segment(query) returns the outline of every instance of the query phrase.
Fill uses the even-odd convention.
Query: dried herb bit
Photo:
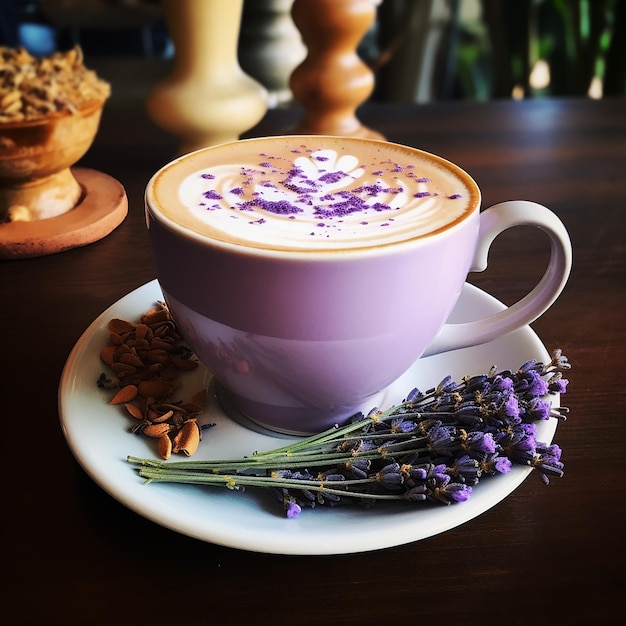
[[[256,452],[245,458],[165,463],[156,460],[127,457],[146,481],[224,486],[232,490],[242,490],[248,487],[265,487],[274,492],[287,517],[294,518],[305,508],[354,502],[369,506],[380,500],[417,503],[434,502],[447,505],[468,500],[473,490],[483,478],[509,472],[514,464],[534,468],[544,483],[564,474],[559,445],[539,443],[536,438],[536,421],[552,418],[564,420],[568,412],[566,407],[552,408],[550,393],[565,393],[568,381],[562,375],[571,366],[560,350],[555,350],[549,363],[528,360],[517,371],[491,369],[488,373],[465,377],[457,383],[449,375],[436,387],[425,392],[413,389],[402,403],[385,411],[374,409],[366,415],[358,414],[348,423],[267,452]]]
[[[178,378],[182,372],[191,371],[198,367],[198,362],[190,348],[184,344],[165,302],[157,302],[151,309],[145,312],[137,323],[117,318],[111,319],[108,324],[109,342],[100,352],[101,361],[112,371],[114,378],[102,372],[97,381],[98,388],[115,391],[108,404],[122,406],[127,414],[136,420],[130,432],[157,439],[157,451],[160,457],[167,460],[171,454],[181,452],[188,456],[194,455],[202,436],[202,432],[208,425],[200,426],[196,421],[206,402],[206,391],[202,390],[193,396],[188,402],[172,401],[171,397],[181,387]]]

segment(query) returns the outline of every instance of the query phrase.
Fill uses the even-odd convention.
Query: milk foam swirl
[[[240,158],[236,164],[217,164],[188,174],[179,186],[179,199],[196,221],[206,226],[206,233],[224,240],[261,247],[334,249],[368,247],[411,239],[437,231],[452,223],[468,211],[471,193],[463,179],[449,169],[424,156],[412,159],[412,154],[401,150],[362,155],[341,153],[333,148],[316,145],[312,140],[310,145],[299,145],[290,152],[274,155],[264,152],[247,153],[245,162]]]

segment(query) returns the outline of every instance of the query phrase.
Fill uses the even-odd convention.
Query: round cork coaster
[[[72,172],[84,191],[84,197],[76,207],[57,217],[29,222],[13,222],[0,224],[0,259],[12,259],[33,257],[53,254],[92,243],[103,238],[121,224],[128,212],[128,203],[126,193],[121,183],[107,174],[87,168],[72,168]]]

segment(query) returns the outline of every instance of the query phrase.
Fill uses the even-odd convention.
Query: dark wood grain
[[[371,553],[326,557],[289,557],[249,553],[192,540],[144,520],[102,491],[80,468],[65,443],[56,409],[59,375],[70,350],[91,321],[118,298],[155,277],[143,216],[143,191],[151,174],[173,156],[177,142],[154,127],[141,112],[105,111],[99,136],[81,164],[109,173],[124,184],[129,198],[129,215],[121,227],[96,244],[53,256],[0,263],[0,358],[3,429],[2,478],[3,556],[2,613],[10,624],[237,624],[259,620],[262,624],[526,624],[530,623],[617,625],[623,603],[624,569],[618,562],[624,523],[623,433],[619,430],[626,415],[626,397],[619,376],[626,347],[626,249],[626,100],[613,99],[371,106],[360,111],[363,123],[384,133],[388,139],[430,150],[463,166],[483,188],[484,206],[519,197],[545,203],[563,219],[574,244],[574,269],[563,296],[533,327],[549,349],[561,346],[574,365],[565,402],[571,409],[571,418],[558,429],[556,441],[564,448],[565,476],[545,488],[532,476],[506,500],[462,527],[414,544]],[[547,245],[523,228],[502,236],[495,244],[489,270],[471,281],[506,302],[512,302],[535,282],[546,261]],[[297,111],[273,111],[251,134],[276,134],[289,129],[299,117]]]

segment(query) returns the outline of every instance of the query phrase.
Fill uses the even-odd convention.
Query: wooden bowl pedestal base
[[[104,238],[123,222],[128,212],[128,203],[126,193],[120,182],[110,176],[95,170],[84,168],[71,168],[72,173],[84,191],[82,198],[75,208],[55,217],[31,221],[16,221],[0,224],[0,259],[15,259],[41,256],[53,254],[92,243]]]

